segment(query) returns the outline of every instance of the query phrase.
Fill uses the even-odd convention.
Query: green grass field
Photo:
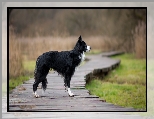
[[[16,78],[11,78],[9,81],[9,91],[10,91],[16,87],[16,86],[21,85],[24,81],[29,80],[29,77],[27,76],[20,76]]]
[[[20,76],[16,78],[13,78],[9,79],[9,91],[10,91],[16,87],[16,86],[20,85],[25,81],[29,80],[30,77],[33,77],[33,73],[35,68],[35,61],[34,60],[30,60],[30,61],[27,60],[23,62],[24,71],[25,71],[23,76]]]
[[[112,71],[105,77],[103,79],[99,77],[96,78],[90,81],[86,86],[86,87],[90,92],[90,93],[98,96],[101,98],[106,100],[106,102],[108,102],[125,107],[133,107],[139,110],[145,110],[146,108],[146,60],[144,59],[135,59],[135,57],[133,55],[129,54],[123,54],[125,55],[115,56],[111,58],[116,58],[121,59],[121,63],[119,67],[118,67]]]
[[[23,62],[24,70],[31,72],[34,72],[36,61],[34,60],[27,60]]]

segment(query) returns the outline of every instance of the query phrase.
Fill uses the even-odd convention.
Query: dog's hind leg
[[[48,84],[47,79],[46,77],[48,73],[50,68],[45,65],[43,66],[42,77],[39,79],[41,79],[42,85],[42,95],[45,95],[45,91],[47,87],[47,82]]]
[[[47,81],[46,77],[49,71],[49,69],[44,66],[41,71],[42,72],[36,72],[35,75],[35,81],[33,85],[33,89],[34,95],[37,99],[39,96],[36,91],[39,83],[42,82],[42,84],[43,92],[44,92],[47,86]]]
[[[34,82],[33,87],[33,89],[34,95],[37,99],[39,96],[36,91],[37,91],[37,89],[39,82]]]
[[[47,87],[48,81],[47,83],[47,78],[45,78],[42,82],[42,94],[45,95],[45,91]]]

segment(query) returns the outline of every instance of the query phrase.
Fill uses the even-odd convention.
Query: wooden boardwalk
[[[39,86],[38,91],[37,91],[40,96],[40,98],[35,98],[32,93],[32,87],[34,80],[35,79],[31,79],[20,86],[13,90],[13,92],[9,94],[9,111],[136,111],[136,110],[130,107],[131,108],[126,108],[108,103],[98,97],[94,95],[90,95],[88,90],[85,89],[85,85],[88,80],[96,73],[100,73],[100,72],[105,74],[109,71],[116,67],[120,62],[120,60],[117,60],[106,57],[102,57],[103,53],[98,55],[94,55],[88,56],[89,61],[82,66],[79,67],[72,78],[71,83],[71,88],[72,92],[76,95],[73,97],[69,97],[67,92],[65,92],[63,85],[63,79],[55,72],[50,72],[47,77],[48,81],[48,85],[45,96],[44,94],[43,96],[42,93],[41,85]]]
[[[57,73],[52,73],[54,72],[49,73],[48,78],[48,82],[49,82],[45,97],[41,95],[41,89],[38,89],[38,93],[39,93],[41,97],[39,98],[35,98],[32,93],[32,85],[35,79],[31,79],[20,86],[13,90],[13,92],[9,94],[9,101],[7,102],[8,97],[4,96],[2,98],[2,119],[39,119],[66,119],[64,118],[71,119],[93,119],[97,117],[97,119],[124,119],[145,119],[145,117],[142,117],[138,115],[129,115],[123,112],[117,112],[118,111],[137,111],[132,108],[126,108],[118,106],[105,102],[97,97],[98,96],[90,95],[89,92],[85,88],[86,81],[90,79],[94,73],[99,73],[97,72],[105,73],[116,67],[120,62],[120,60],[114,60],[107,57],[102,57],[103,54],[95,55],[89,56],[87,57],[91,60],[85,64],[78,69],[72,79],[71,84],[72,90],[75,95],[75,97],[69,97],[67,93],[67,92],[64,91],[63,83],[63,79],[60,78]],[[77,112],[71,112],[74,111],[101,111],[103,112],[83,112],[85,113]],[[116,112],[105,112],[103,111],[116,111]],[[113,53],[109,53],[109,55],[114,54],[116,53],[111,52]],[[12,111],[14,112],[7,112],[7,110]],[[64,112],[62,111],[72,111],[70,112]],[[30,112],[32,111],[40,111],[36,112]],[[9,106],[6,106],[8,102]],[[60,111],[58,112],[53,112],[55,111]],[[105,56],[107,55],[106,52]],[[40,112],[41,111],[43,111],[45,112]]]

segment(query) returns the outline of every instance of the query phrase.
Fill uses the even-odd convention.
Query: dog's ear
[[[82,39],[81,34],[79,38],[78,37],[79,40],[78,41],[82,42]]]

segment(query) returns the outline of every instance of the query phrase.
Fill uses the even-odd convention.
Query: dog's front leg
[[[67,82],[65,78],[64,79],[64,89],[67,90]]]
[[[70,97],[74,97],[74,95],[71,91],[69,87],[67,90]]]
[[[73,97],[75,95],[71,92],[70,85],[70,80],[68,80],[67,83],[67,88],[68,86],[67,90],[70,97]]]

